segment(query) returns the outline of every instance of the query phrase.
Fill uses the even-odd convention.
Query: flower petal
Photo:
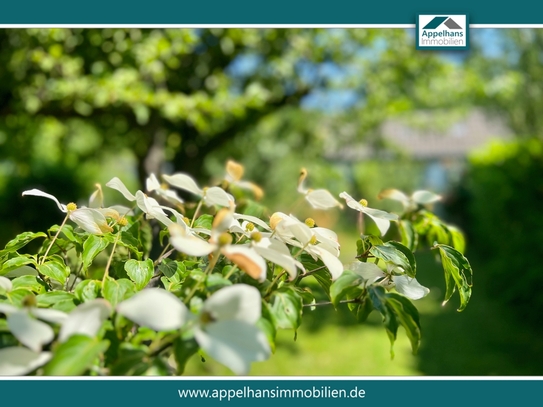
[[[366,262],[355,262],[351,264],[346,268],[354,272],[362,277],[370,283],[371,283],[385,276],[384,271],[375,264]]]
[[[58,310],[46,308],[32,308],[31,314],[40,319],[48,322],[61,324],[68,318],[68,314],[64,312]]]
[[[107,233],[112,231],[113,229],[109,226],[105,217],[99,210],[91,208],[79,208],[69,213],[69,218],[80,227],[89,233],[94,234],[102,234]]]
[[[422,286],[415,278],[411,278],[404,275],[393,277],[393,282],[395,283],[395,287],[398,292],[411,299],[415,300],[420,299],[426,296],[430,291],[427,287]]]
[[[261,316],[261,297],[259,291],[255,287],[244,284],[235,284],[235,285],[224,287],[212,294],[205,302],[203,306],[203,311],[209,312],[216,321],[229,320],[234,320],[243,321],[250,324],[255,324]]]
[[[0,375],[21,376],[31,372],[49,361],[52,357],[52,353],[46,352],[37,353],[23,347],[18,346],[16,347],[11,347],[0,349]]]
[[[381,235],[385,235],[388,230],[390,226],[390,220],[397,220],[399,216],[387,212],[376,209],[365,207],[364,206],[362,212],[369,216],[375,223],[381,233]]]
[[[134,195],[128,190],[124,184],[118,177],[114,177],[107,183],[106,184],[107,187],[114,189],[120,192],[126,199],[130,201],[134,201],[136,199]]]
[[[423,190],[418,190],[413,193],[412,196],[413,201],[419,204],[423,205],[437,202],[437,201],[441,200],[441,196],[429,191]]]
[[[322,260],[331,274],[332,280],[336,280],[344,271],[344,267],[341,261],[335,256],[327,250],[319,245],[314,246],[310,245],[306,250],[315,254]]]
[[[340,192],[339,197],[345,199],[347,205],[351,208],[359,211],[363,211],[364,207],[357,201],[353,198],[346,192],[345,191],[341,193]]]
[[[343,207],[341,203],[334,198],[332,194],[328,191],[324,189],[318,189],[310,191],[306,194],[305,198],[310,204],[314,208],[323,210],[330,209],[337,206],[341,208]]]
[[[211,187],[204,191],[204,202],[207,206],[211,206],[216,205],[224,207],[231,207],[231,202],[235,202],[233,196],[229,194],[220,187]]]
[[[9,292],[12,290],[13,286],[11,280],[5,277],[1,276],[0,277],[0,290],[2,290],[5,292]]]
[[[69,313],[68,317],[63,323],[59,335],[59,341],[63,342],[73,335],[78,334],[86,335],[93,338],[98,332],[101,327],[103,322],[108,318],[111,312],[111,307],[108,301],[101,299],[96,299],[91,301],[81,304]]]
[[[203,350],[213,358],[229,368],[237,375],[245,375],[249,373],[251,361],[264,361],[270,356],[271,352],[268,341],[264,333],[255,326],[242,321],[223,321],[211,323],[206,326],[205,330],[199,329],[195,329],[195,339]]]
[[[38,196],[47,198],[52,200],[55,201],[58,207],[62,212],[66,213],[67,211],[66,205],[60,203],[57,198],[50,194],[49,194],[37,189],[31,189],[33,190],[28,190],[23,192],[22,195],[25,196],[29,195],[34,196]]]
[[[163,175],[164,180],[173,186],[178,188],[192,193],[199,196],[202,196],[204,192],[201,188],[199,188],[194,179],[188,175],[181,173],[177,173],[172,175]]]
[[[256,280],[263,282],[266,278],[266,271],[267,267],[265,261],[253,248],[239,245],[229,245],[221,248],[221,253],[239,267],[243,271]]]
[[[8,315],[12,313],[17,312],[19,309],[16,307],[12,305],[4,303],[0,303],[0,313],[2,313]]]
[[[185,229],[179,224],[173,223],[169,226],[170,238],[170,244],[177,250],[190,256],[194,256],[198,257],[207,255],[216,249],[216,246],[211,244],[203,239],[185,231]]]
[[[54,337],[53,329],[48,325],[31,317],[25,310],[19,310],[9,315],[7,319],[8,326],[12,334],[23,344],[35,352],[41,351],[43,345],[52,341]]]
[[[271,242],[277,242],[280,247],[286,247],[283,243],[276,240],[271,240],[266,238],[261,240],[259,243],[253,246],[256,252],[267,260],[284,268],[288,272],[290,281],[297,277],[297,266],[303,270],[303,265],[295,260],[290,254],[291,253],[285,254],[281,249],[277,250],[277,248],[272,246]]]
[[[410,203],[409,197],[402,192],[396,189],[385,189],[379,193],[378,198],[381,199],[387,198],[401,202],[404,208],[408,208]]]
[[[117,307],[117,312],[139,325],[148,327],[156,331],[165,331],[176,330],[183,326],[190,317],[187,307],[173,294],[163,289],[155,288],[151,288],[142,290],[127,300],[120,303]]]
[[[161,185],[156,176],[154,173],[151,173],[147,179],[146,180],[146,190],[150,192],[161,188]]]

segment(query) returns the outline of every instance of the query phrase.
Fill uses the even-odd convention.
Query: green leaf
[[[181,289],[182,285],[179,281],[171,280],[166,277],[161,277],[161,281],[164,287],[167,291],[174,292],[178,291]]]
[[[462,232],[457,228],[449,225],[448,227],[448,231],[450,235],[451,241],[452,246],[459,252],[463,254],[465,251],[465,238]]]
[[[3,263],[2,268],[0,271],[0,275],[4,275],[11,271],[15,270],[21,267],[26,265],[31,264],[35,266],[38,265],[34,258],[28,255],[23,255],[21,256],[13,257]]]
[[[139,242],[132,234],[125,231],[121,231],[121,236],[117,243],[120,246],[126,247],[128,249],[133,253],[135,254],[138,260],[142,259],[143,254],[138,248],[139,246]]]
[[[144,288],[149,282],[153,276],[154,272],[154,268],[152,260],[148,259],[144,261],[139,261],[132,259],[126,262],[124,268],[131,280],[136,284],[136,288],[138,291]]]
[[[339,304],[341,299],[345,298],[349,294],[354,298],[362,293],[365,284],[365,280],[361,277],[353,272],[349,270],[345,270],[337,280],[333,282],[330,288],[330,296],[331,300],[336,308]]]
[[[120,279],[116,280],[108,276],[103,284],[102,289],[102,297],[109,301],[112,307],[114,307],[119,303],[124,300],[130,298],[136,291],[133,282],[127,279]]]
[[[359,322],[363,322],[366,321],[371,312],[374,310],[372,303],[368,295],[363,295],[360,299],[357,294],[358,300],[356,303],[347,303],[348,307],[350,310],[356,317]],[[346,298],[351,299],[349,294]]]
[[[73,227],[71,225],[65,224],[61,230],[61,234],[63,234],[67,240],[75,244],[80,245],[82,244],[82,240],[80,236],[76,235],[73,231]],[[56,233],[59,229],[59,225],[55,225],[48,230],[52,234],[56,234]]]
[[[41,237],[46,238],[47,234],[40,232],[25,232],[18,235],[7,243],[4,249],[0,251],[0,256],[5,254],[14,252],[18,250],[26,245],[33,240]]]
[[[74,293],[77,299],[82,302],[86,302],[97,298],[100,293],[101,289],[101,281],[97,280],[82,280],[75,288]]]
[[[398,242],[394,241],[390,241],[384,244],[387,246],[392,246],[396,249],[403,253],[407,259],[409,263],[410,267],[407,271],[406,269],[406,274],[411,277],[415,277],[416,273],[416,261],[415,257],[413,253],[409,248]]]
[[[405,220],[401,220],[398,224],[402,242],[402,244],[408,248],[412,252],[416,251],[418,244],[418,235],[415,230],[411,221]]]
[[[70,269],[63,263],[55,260],[49,261],[49,260],[44,263],[37,266],[37,270],[43,275],[47,276],[51,279],[55,280],[62,284],[66,284],[65,283],[70,274]]]
[[[390,242],[388,242],[383,245],[378,245],[374,246],[370,249],[370,253],[378,259],[382,260],[386,263],[390,263],[396,265],[400,267],[411,277],[415,277],[415,271],[412,267],[412,263],[411,262],[404,253],[404,250],[408,252],[410,251],[402,245],[397,243],[401,248],[401,250]],[[412,261],[414,262],[414,258],[411,252]]]
[[[212,229],[213,216],[212,216],[208,214],[204,214],[199,217],[199,219],[198,217],[194,223],[193,228],[200,228],[210,230]]]
[[[55,349],[54,355],[50,362],[44,367],[44,374],[50,376],[79,376],[86,372],[95,362],[99,355],[105,351],[109,345],[109,341],[104,340],[100,340],[83,335],[74,335]]]
[[[199,349],[198,345],[194,338],[177,338],[173,344],[173,351],[174,355],[177,365],[177,374],[181,376],[184,372],[186,364],[191,357],[196,354]]]
[[[421,333],[418,310],[416,308],[408,298],[396,293],[386,293],[387,301],[387,307],[392,310],[398,321],[403,326],[411,344],[413,354],[416,354],[420,345]]]
[[[39,279],[35,276],[31,275],[26,275],[24,276],[18,277],[12,280],[13,289],[21,288],[25,288],[38,294],[45,292],[46,286],[44,282]]]
[[[257,321],[256,325],[266,336],[270,345],[272,353],[275,353],[276,347],[275,339],[276,337],[276,329],[271,319],[269,312],[267,312],[267,307],[263,307],[263,314],[261,318]],[[263,316],[267,313],[267,317]]]
[[[38,307],[50,307],[56,309],[65,311],[65,310],[69,311],[76,307],[74,301],[77,298],[72,294],[65,291],[50,291],[36,296]]]
[[[393,312],[387,305],[387,298],[385,290],[382,286],[376,285],[371,285],[367,287],[369,296],[373,306],[376,310],[380,312],[383,317],[383,322],[391,344],[391,356],[393,359],[394,355],[393,346],[397,336],[398,324],[397,320]]]
[[[168,259],[164,259],[158,266],[158,271],[171,280],[173,279],[179,282],[186,272],[186,266],[181,262]]]
[[[108,240],[102,237],[94,235],[90,235],[83,244],[83,251],[82,255],[83,265],[84,270],[87,270],[92,263],[96,256],[101,252],[107,248],[110,243]]]
[[[20,289],[15,289],[8,292],[3,295],[7,298],[3,301],[1,302],[9,303],[18,307],[22,306],[23,299],[27,296],[29,295],[33,295],[33,293],[27,289],[25,288],[18,288]]]
[[[206,280],[206,286],[209,290],[210,292],[214,292],[224,287],[232,285],[232,282],[224,277],[220,274],[216,273],[213,273],[208,276]]]
[[[319,284],[323,289],[327,296],[330,297],[330,288],[332,281],[330,273],[323,267],[324,263],[321,261],[315,261],[309,254],[303,253],[300,257],[300,261],[308,272],[316,279]],[[318,269],[315,273],[310,271]]]
[[[146,372],[149,367],[149,363],[145,361],[147,356],[147,352],[145,348],[133,348],[131,344],[124,343],[122,344],[123,348],[120,349],[118,358],[111,367],[111,376],[136,376],[141,375]]]
[[[272,293],[269,305],[269,310],[275,326],[278,329],[292,329],[297,330],[302,321],[302,297],[291,287],[282,287]]]
[[[471,294],[473,272],[468,260],[457,250],[447,245],[437,245],[433,247],[439,249],[442,263],[445,275],[446,289],[445,299],[443,305],[449,301],[455,291],[457,289],[460,297],[460,307],[457,309],[459,312],[464,310],[470,300]]]

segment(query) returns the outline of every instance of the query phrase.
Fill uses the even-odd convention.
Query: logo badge
[[[448,50],[452,49],[461,50],[467,50],[469,47],[469,28],[467,15],[450,14],[428,15],[418,15],[416,27],[417,37],[417,49],[440,50]]]

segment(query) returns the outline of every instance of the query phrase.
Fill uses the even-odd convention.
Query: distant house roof
[[[478,110],[474,110],[463,119],[442,130],[421,129],[409,126],[399,120],[391,120],[384,123],[381,132],[387,144],[397,148],[413,158],[426,160],[430,159],[453,158],[463,158],[470,152],[484,145],[492,139],[497,138],[505,139],[511,137],[511,133],[505,125],[497,118],[489,116]],[[373,156],[373,151],[370,147],[362,143],[344,147],[332,153],[333,158],[350,161],[363,159]]]

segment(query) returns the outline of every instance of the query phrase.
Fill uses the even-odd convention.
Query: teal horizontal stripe
[[[140,0],[96,0],[89,2],[77,2],[65,0],[20,0],[3,2],[0,14],[0,24],[301,24],[414,24],[417,14],[469,14],[470,24],[543,24],[543,3],[526,0],[518,0],[514,4],[497,7],[495,1],[483,0],[476,2],[469,0],[459,0],[442,3],[418,0],[407,2],[403,0],[394,0],[373,2],[349,0],[338,0],[326,2],[315,0],[276,0],[272,2],[264,3],[245,0],[209,0],[203,1],[167,0],[144,1]]]
[[[543,382],[539,380],[352,380],[298,380],[290,378],[286,380],[205,380],[91,380],[4,381],[0,379],[0,392],[2,396],[2,405],[24,406],[28,405],[61,407],[114,406],[178,406],[189,407],[226,406],[261,406],[294,405],[298,407],[329,407],[333,405],[364,407],[383,407],[403,405],[422,407],[495,406],[510,406],[528,402],[539,403]],[[278,396],[280,390],[298,390],[309,395],[318,391],[331,397],[298,397],[293,398],[277,397],[257,398],[258,391],[267,390]],[[218,397],[180,397],[179,392],[196,391],[208,391],[211,396],[215,390]],[[331,396],[333,390],[345,390],[349,397],[340,399]],[[233,397],[227,401],[228,393]],[[218,399],[221,393],[224,400]]]

